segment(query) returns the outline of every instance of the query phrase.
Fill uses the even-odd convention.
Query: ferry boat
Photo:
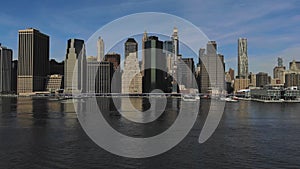
[[[195,101],[200,100],[200,97],[197,95],[182,95],[183,102],[184,101]]]

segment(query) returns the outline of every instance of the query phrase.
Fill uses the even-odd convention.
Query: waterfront
[[[83,131],[78,121],[72,103],[68,101],[51,101],[46,98],[32,98],[28,97],[10,98],[1,98],[0,120],[0,136],[1,140],[0,149],[0,168],[300,168],[300,161],[300,112],[300,103],[265,103],[246,101],[241,101],[237,103],[227,103],[222,119],[216,131],[210,139],[203,144],[198,144],[198,138],[207,114],[210,100],[201,100],[200,112],[193,128],[186,138],[176,147],[161,155],[145,159],[130,159],[113,155],[98,147]],[[180,99],[168,99],[166,114],[162,116],[148,128],[135,124],[133,125],[117,114],[109,99],[103,98],[99,100],[102,104],[101,110],[106,110],[106,118],[110,124],[121,132],[136,137],[148,137],[162,132],[172,124],[176,117],[180,104]],[[137,109],[146,109],[149,105],[145,99],[137,98],[133,102]]]

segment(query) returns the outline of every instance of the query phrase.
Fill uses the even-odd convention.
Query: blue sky
[[[50,35],[51,41],[50,57],[62,61],[65,56],[67,39],[72,38],[81,38],[86,40],[96,31],[104,25],[122,16],[139,12],[162,12],[172,14],[183,18],[191,22],[198,27],[212,40],[216,40],[218,44],[218,52],[225,55],[226,63],[226,68],[233,67],[236,71],[237,63],[237,39],[245,36],[248,40],[248,45],[249,65],[250,71],[255,72],[263,71],[271,73],[278,56],[283,57],[285,66],[293,59],[300,60],[300,1],[296,0],[290,0],[286,1],[278,0],[253,0],[249,1],[241,0],[189,0],[179,0],[175,1],[169,0],[152,0],[144,1],[140,0],[122,1],[77,0],[67,1],[60,0],[42,1],[38,0],[24,1],[12,1],[5,1],[1,3],[2,8],[0,12],[0,43],[14,50],[14,58],[17,58],[17,33],[19,29],[23,29],[29,27],[34,27],[47,34]],[[175,25],[170,25],[171,28]]]

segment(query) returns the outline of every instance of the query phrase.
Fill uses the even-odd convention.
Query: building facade
[[[86,59],[85,52],[84,41],[79,39],[69,39],[67,43],[67,49],[66,56],[64,64],[64,85],[65,93],[72,93],[72,91],[80,91],[84,92],[85,88],[86,78]]]
[[[105,48],[103,39],[100,37],[99,37],[97,41],[97,61],[99,62],[103,60],[104,58]]]
[[[206,54],[201,53],[201,55],[203,55],[201,59],[201,93],[218,93],[225,88],[225,80],[224,63],[225,65],[223,58],[218,55],[217,52],[217,43],[214,41],[210,41],[207,43]]]
[[[3,47],[0,43],[0,93],[11,93],[12,91],[12,57],[13,53],[12,49],[7,49],[9,48]]]
[[[41,31],[31,28],[23,30],[19,30],[18,54],[18,88],[17,93],[29,93],[39,91],[45,91],[45,82],[49,73],[49,36],[40,32]]]
[[[95,86],[96,84],[96,93],[107,94],[108,94],[112,92],[112,81],[114,73],[114,68],[113,63],[104,61],[103,61],[99,63],[99,67],[97,73],[95,81],[96,81]]]
[[[258,72],[260,73],[256,74],[256,87],[264,87],[265,85],[270,84],[269,79],[269,78],[268,74],[263,72]]]
[[[46,86],[46,90],[51,92],[53,93],[60,92],[63,88],[63,75],[57,74],[52,74],[54,75],[49,75],[47,79]]]
[[[166,58],[162,51],[163,51],[163,42],[157,39],[159,38],[155,36],[150,36],[145,43],[145,67],[143,82],[143,92],[145,93],[149,93],[153,90],[155,89],[159,89],[163,91],[167,91],[167,87],[166,74],[167,70],[166,65]]]
[[[247,44],[247,39],[245,38],[239,38],[238,41],[238,78],[247,78],[248,76],[248,61]]]
[[[141,76],[139,65],[137,56],[137,52],[132,52],[134,53],[129,53],[129,54],[126,58],[124,63],[124,67],[122,77],[122,93],[127,94],[135,94],[142,93],[142,74]]]

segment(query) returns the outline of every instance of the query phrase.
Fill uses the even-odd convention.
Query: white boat
[[[238,100],[228,97],[226,98],[220,98],[220,100],[228,102],[238,102]]]
[[[200,97],[195,95],[182,95],[183,102],[184,101],[195,101],[200,100]]]

